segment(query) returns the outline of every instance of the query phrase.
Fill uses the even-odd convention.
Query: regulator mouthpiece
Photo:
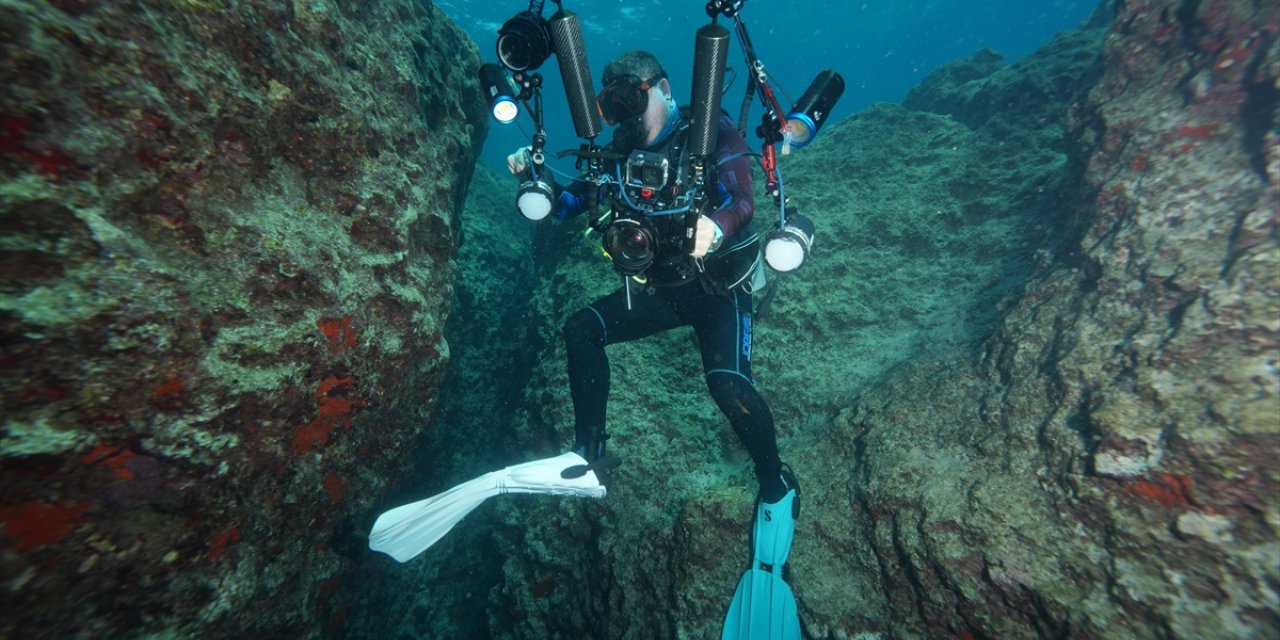
[[[801,267],[807,260],[813,243],[815,228],[813,223],[810,219],[791,210],[787,215],[786,224],[774,229],[766,237],[764,256],[767,264],[777,272],[791,272]]]
[[[844,91],[844,82],[841,76],[833,70],[828,69],[820,72],[797,103],[792,107],[787,118],[787,128],[791,146],[798,148],[808,145],[815,137]]]

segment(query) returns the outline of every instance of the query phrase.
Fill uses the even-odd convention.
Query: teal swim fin
[[[753,533],[754,554],[751,566],[743,575],[739,582],[728,611],[723,629],[722,640],[800,640],[801,636],[797,605],[791,589],[782,576],[794,536],[795,520],[798,510],[798,491],[793,488],[777,503],[758,503]]]

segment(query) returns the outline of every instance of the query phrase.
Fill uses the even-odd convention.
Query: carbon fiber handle
[[[571,11],[560,9],[549,21],[549,29],[562,78],[576,133],[580,138],[589,139],[599,135],[603,129],[601,120],[595,104],[595,94],[578,16]]]
[[[720,25],[713,22],[699,29],[696,36],[689,138],[689,152],[695,156],[708,156],[716,151],[718,127],[723,90],[723,81],[729,49],[729,31]]]

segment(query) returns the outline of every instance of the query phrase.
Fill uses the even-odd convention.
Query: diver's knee
[[[599,315],[589,307],[584,307],[572,315],[565,323],[562,329],[563,338],[566,345],[583,344],[603,345],[605,340],[605,331]]]
[[[745,396],[754,390],[751,381],[740,373],[726,370],[714,370],[706,374],[706,383],[712,397],[721,408],[740,406]]]

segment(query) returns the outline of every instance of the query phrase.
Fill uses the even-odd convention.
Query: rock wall
[[[1280,439],[1278,357],[1277,129],[1278,11],[1262,2],[1166,0],[1105,5],[1088,29],[1065,32],[1033,56],[1011,65],[987,51],[932,74],[901,106],[877,105],[828,129],[814,145],[783,159],[792,199],[819,224],[812,262],[793,277],[777,277],[756,330],[756,377],[776,415],[783,457],[795,467],[805,494],[790,570],[808,638],[1233,637],[1272,637],[1279,629]],[[744,452],[706,394],[691,332],[678,332],[611,348],[610,448],[624,459],[603,502],[507,497],[484,509],[464,548],[490,547],[503,557],[504,581],[470,593],[486,593],[491,638],[715,638],[737,578],[746,564],[754,479]],[[569,313],[620,284],[580,226],[543,223],[535,239],[536,290],[523,317],[531,326],[528,387],[506,450],[530,459],[562,451],[571,440],[572,415],[559,330]],[[432,550],[421,563],[442,573],[451,559]]]
[[[450,351],[441,333],[450,302],[460,203],[485,129],[484,108],[472,75],[480,59],[472,43],[429,3],[414,0],[254,2],[92,2],[54,0],[0,4],[0,172],[0,341],[3,438],[0,442],[0,561],[3,637],[309,637],[342,629],[347,608],[340,596],[353,559],[365,557],[363,518],[406,465],[405,453],[434,408]]]

